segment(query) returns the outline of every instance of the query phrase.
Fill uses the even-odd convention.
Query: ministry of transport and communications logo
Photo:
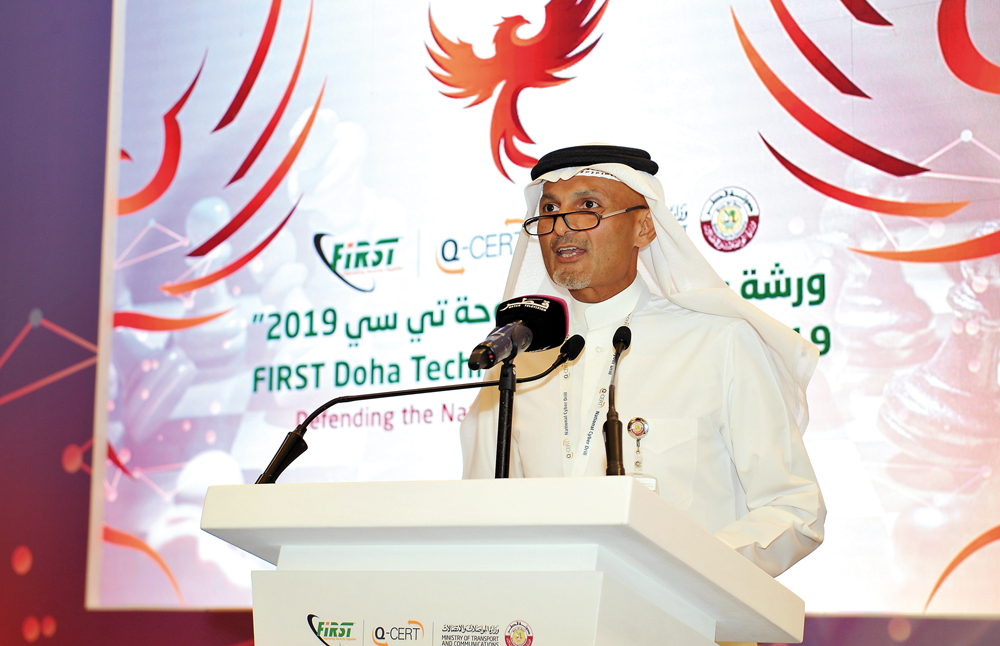
[[[758,230],[760,212],[756,201],[750,193],[738,187],[730,186],[721,189],[712,194],[703,207],[700,220],[701,229],[706,242],[715,249],[722,252],[731,252],[742,248],[748,244]]]
[[[505,633],[505,642],[507,646],[530,646],[533,640],[532,632],[530,627],[525,621],[517,620],[509,624]]]

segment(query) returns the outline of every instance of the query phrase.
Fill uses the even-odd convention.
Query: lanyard
[[[572,387],[571,373],[568,366],[563,366],[562,376],[561,409],[564,454],[563,465],[564,476],[581,477],[585,475],[591,457],[595,450],[596,438],[602,438],[602,427],[599,423],[600,416],[607,403],[608,385],[603,386],[593,396],[591,406],[587,409],[586,424],[582,429],[583,433],[577,440],[577,447],[573,450],[570,433],[573,408],[570,394]],[[607,379],[608,384],[614,368],[615,354],[612,350],[602,373]],[[635,311],[627,315],[621,325],[629,326]]]

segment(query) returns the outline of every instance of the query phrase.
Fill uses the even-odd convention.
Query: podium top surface
[[[399,482],[242,485],[209,487],[203,512],[202,529],[275,565],[282,546],[417,545],[546,545],[595,544],[623,558],[651,576],[686,590],[698,606],[728,608],[733,620],[744,621],[751,616],[776,620],[790,636],[800,635],[804,604],[797,596],[639,482],[629,477],[601,477]],[[780,618],[798,616],[798,627]]]

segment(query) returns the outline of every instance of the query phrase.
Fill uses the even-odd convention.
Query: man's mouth
[[[566,247],[561,247],[556,250],[557,255],[562,258],[571,258],[576,257],[583,254],[584,250],[577,246],[564,246]]]
[[[574,259],[586,253],[587,249],[587,244],[578,244],[572,241],[566,240],[556,240],[551,245],[552,252],[561,259]]]

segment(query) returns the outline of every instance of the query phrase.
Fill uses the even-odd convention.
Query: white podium
[[[254,629],[256,646],[333,644],[467,646],[710,645],[717,641],[799,642],[802,638],[805,605],[798,597],[631,477],[411,482],[247,485],[211,487],[206,498],[201,528],[277,566],[277,570],[253,572]]]

